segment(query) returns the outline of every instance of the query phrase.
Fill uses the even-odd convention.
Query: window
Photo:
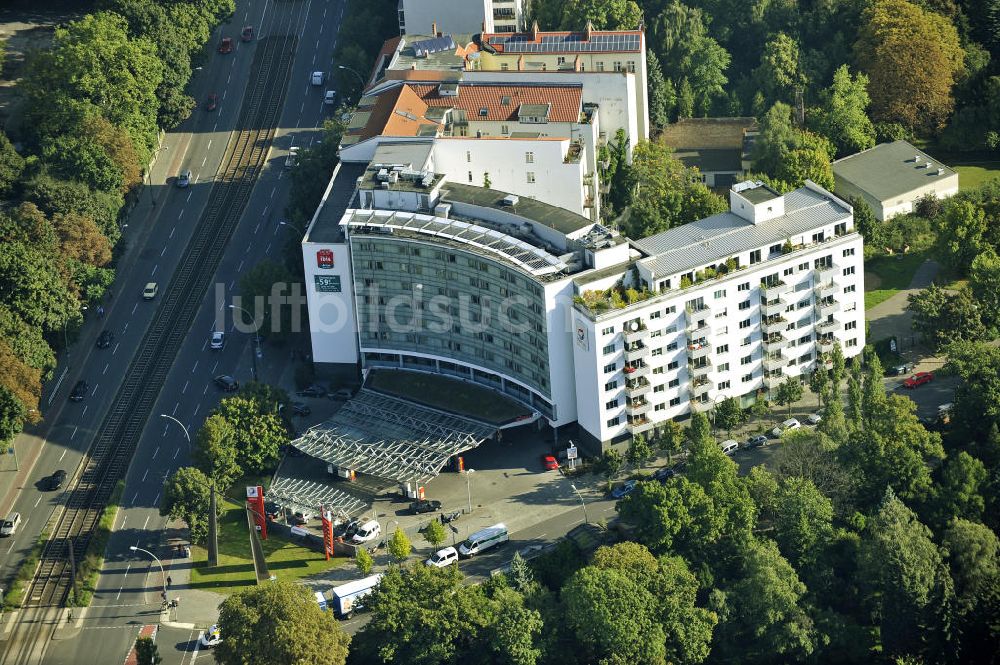
[[[620,416],[615,416],[617,417],[612,418],[607,421],[607,426],[610,427],[614,427],[619,425],[620,423]]]
[[[675,388],[679,386],[679,379],[675,378],[671,380],[670,380],[668,384],[668,387],[673,388]]]
[[[608,355],[615,352],[615,346],[616,346],[614,342],[610,344],[606,345],[603,349],[603,353],[604,355]]]
[[[808,326],[812,323],[810,319],[808,318],[807,318],[799,320],[796,324],[795,328],[804,328]]]
[[[751,344],[752,340],[752,335],[744,337],[741,342],[741,346],[747,346]]]
[[[812,339],[811,334],[809,334],[801,337],[800,337],[796,343],[797,345],[801,345],[810,343],[811,339]]]
[[[727,380],[728,381],[723,381],[718,383],[718,389],[721,390],[729,389],[731,385],[731,382]]]
[[[720,299],[725,298],[726,294],[726,290],[724,289],[719,289],[721,290],[716,290],[713,294],[713,298],[717,300]]]
[[[676,398],[672,398],[669,402],[669,406],[674,407],[674,406],[678,406],[680,403],[680,398],[678,397],[674,397]]]
[[[854,256],[855,254],[855,248],[848,248],[843,250],[842,255],[843,257]]]
[[[613,64],[614,70],[615,72],[619,72],[622,71],[622,65],[620,61],[615,61]]]
[[[675,326],[668,326],[664,331],[665,334],[672,334],[677,332],[677,327]]]
[[[850,285],[844,288],[844,293],[852,293],[856,291],[856,285]]]
[[[739,310],[742,311],[749,309],[751,306],[751,302],[748,298],[748,300],[744,301],[739,304]]]
[[[501,106],[510,106],[511,102],[511,97],[508,95],[503,95],[501,98]]]
[[[857,325],[857,321],[850,321],[845,324],[845,330],[852,330],[856,329]]]
[[[667,365],[667,369],[670,370],[675,370],[677,369],[679,365],[678,361],[672,361]]]
[[[667,352],[668,351],[676,351],[678,347],[678,343],[676,341],[671,343],[666,347]]]
[[[663,352],[663,349],[659,348],[653,349],[651,355],[654,356],[661,356]]]
[[[804,364],[812,361],[813,357],[812,353],[807,353],[800,357],[797,362],[799,364]]]
[[[807,298],[799,302],[796,307],[799,309],[810,307],[811,303],[811,299]]]
[[[654,386],[653,391],[655,393],[660,393],[665,391],[665,386],[661,385],[658,385]]]
[[[618,381],[617,380],[613,380],[608,382],[607,382],[604,387],[606,391],[609,391],[617,389],[618,385]]]
[[[676,305],[674,305],[669,307],[664,310],[664,313],[668,315],[677,313],[676,312]]]
[[[747,383],[753,381],[753,373],[749,373],[751,374],[747,374],[742,377],[742,381],[743,383]]]
[[[506,136],[510,134],[509,127],[509,125],[504,124],[502,125],[501,126],[501,134]]]
[[[616,371],[617,371],[617,363],[610,363],[603,368],[604,373],[612,373]]]
[[[616,398],[607,402],[605,406],[606,410],[611,410],[617,408],[619,405],[619,399]]]
[[[787,276],[792,275],[794,271],[793,268],[789,267],[790,268],[785,268],[783,271],[783,276]]]
[[[602,330],[602,335],[606,335],[615,333],[614,332],[614,328],[612,327],[607,327],[603,329]]]
[[[501,71],[508,71],[509,69],[509,64],[507,63],[501,63]]]
[[[775,244],[770,246],[768,252],[769,250],[769,254],[774,254],[781,253],[782,249],[782,244],[778,243],[780,244]]]
[[[599,73],[604,71],[604,61],[600,61],[596,63],[596,69]]]
[[[534,153],[530,151],[526,152],[525,153],[525,163],[531,164],[534,163]]]
[[[741,358],[741,365],[747,365],[752,363],[753,361],[753,354],[751,354]]]
[[[804,271],[809,270],[809,264],[810,263],[806,262],[798,265],[798,270],[800,271]]]
[[[472,171],[469,171],[468,174],[468,182],[471,183],[473,182],[473,175]]]
[[[526,172],[526,180],[528,184],[533,184],[536,182],[535,177],[535,173],[533,172]]]
[[[847,341],[845,345],[848,348],[853,348],[858,346],[858,342],[856,338],[854,338]]]
[[[481,107],[479,110],[479,116],[482,117],[487,117],[489,114],[489,109],[486,107]]]
[[[663,374],[664,372],[664,368],[662,367],[654,367],[652,371],[653,374]]]
[[[722,344],[724,345],[719,345],[716,349],[716,353],[720,355],[723,354],[728,353],[729,349],[729,345],[727,344]]]
[[[745,282],[738,285],[738,290],[739,292],[748,291],[750,290],[750,284],[749,282]]]
[[[471,151],[467,151],[466,154],[466,158],[468,163],[471,163]]]
[[[565,64],[565,57],[559,56],[561,57],[557,57],[557,64],[560,65]]]
[[[662,404],[656,404],[654,407],[654,411],[658,412],[661,411],[665,410],[666,406],[665,405],[661,403]]]
[[[847,276],[852,275],[855,273],[855,268],[854,266],[850,266],[848,267],[843,269],[842,272],[843,276]]]
[[[718,366],[718,370],[720,373],[723,372],[728,372],[730,368],[730,364],[728,363],[723,363]]]
[[[751,319],[749,318],[740,322],[739,327],[741,329],[745,329],[750,327],[751,323]]]
[[[651,313],[649,318],[652,319],[659,319],[661,316],[661,312],[657,310]]]
[[[761,262],[761,256],[762,252],[758,249],[750,253],[750,264],[753,264]]]

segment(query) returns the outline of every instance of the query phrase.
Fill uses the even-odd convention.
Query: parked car
[[[96,345],[98,349],[105,349],[110,347],[114,340],[114,336],[112,332],[107,330],[103,330],[97,338]]]
[[[45,488],[50,491],[58,490],[62,488],[67,478],[67,474],[65,470],[58,470],[51,475],[45,478],[43,484]]]
[[[437,511],[441,509],[441,502],[437,500],[420,499],[410,503],[409,509],[412,514],[417,514],[433,512]]]
[[[79,380],[75,385],[69,396],[70,401],[77,402],[82,401],[89,391],[89,384],[84,380]]]
[[[623,498],[635,490],[638,484],[637,480],[628,480],[623,483],[612,490],[611,497],[615,499],[619,499]]]
[[[330,400],[349,400],[353,395],[353,391],[347,388],[342,388],[329,395]]]
[[[16,531],[22,520],[20,513],[16,512],[12,512],[4,520],[0,521],[0,536],[11,536],[15,535]]]
[[[184,169],[179,173],[175,183],[177,188],[187,188],[190,184],[192,176],[192,173],[190,169]]]
[[[280,504],[270,501],[265,502],[264,511],[267,518],[273,520],[277,520],[282,513],[282,508]]]
[[[546,471],[551,470],[556,470],[559,468],[559,464],[556,458],[552,455],[542,455],[542,461],[543,467]]]
[[[381,536],[381,531],[380,524],[375,520],[370,520],[359,526],[357,530],[351,538],[351,542],[356,545],[368,542],[376,539]]]
[[[905,364],[898,365],[894,367],[890,370],[889,374],[895,376],[901,376],[906,374],[914,369],[912,364],[903,363]]]
[[[929,372],[918,372],[908,378],[903,382],[903,386],[908,389],[913,389],[919,386],[932,381],[934,377],[933,373]]]
[[[300,416],[307,416],[311,414],[311,408],[304,403],[300,402],[293,402],[291,405],[293,415]]]
[[[664,483],[671,478],[678,474],[672,467],[665,467],[660,469],[659,469],[652,474],[652,478],[662,483]]]
[[[331,106],[335,104],[336,100],[337,94],[335,90],[327,90],[324,95],[324,104]]]
[[[221,633],[218,625],[212,625],[209,629],[204,632],[200,639],[201,646],[205,648],[209,648],[217,646],[221,643],[222,639]]]
[[[219,375],[214,378],[213,381],[219,388],[226,392],[236,392],[239,388],[239,382],[233,377],[229,375]]]
[[[296,394],[301,397],[323,397],[327,391],[319,385],[313,384],[304,389],[297,392]]]
[[[155,282],[148,282],[145,286],[143,290],[142,295],[143,300],[149,301],[154,299],[158,293],[158,284]]]
[[[801,427],[801,423],[795,418],[791,418],[784,421],[773,429],[772,428],[771,433],[774,438],[778,438],[788,431],[798,429]]]
[[[457,563],[459,557],[456,549],[450,546],[437,551],[425,561],[425,565],[441,568]]]
[[[819,413],[811,413],[806,419],[808,424],[814,426],[819,424],[822,420],[822,415]]]
[[[232,52],[233,48],[233,42],[232,38],[228,37],[223,37],[218,48],[218,52],[221,54],[228,54]]]
[[[246,42],[252,41],[254,36],[254,28],[251,26],[244,26],[241,33],[241,41]]]
[[[217,109],[218,103],[218,95],[215,93],[210,93],[207,97],[205,105],[205,111],[213,111]]]
[[[744,447],[751,448],[758,447],[767,445],[768,439],[765,435],[756,435],[749,438],[746,443]]]
[[[730,439],[723,442],[719,444],[722,452],[728,456],[733,456],[739,448],[739,443],[735,440]]]

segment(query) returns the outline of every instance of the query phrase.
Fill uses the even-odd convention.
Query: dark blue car
[[[634,491],[638,484],[636,480],[629,480],[618,486],[611,492],[611,496],[616,499],[621,499]]]

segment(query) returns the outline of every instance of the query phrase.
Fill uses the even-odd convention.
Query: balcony
[[[838,333],[842,331],[844,326],[843,322],[838,321],[834,319],[827,319],[819,322],[815,324],[816,333],[829,335]]]
[[[766,348],[770,349],[779,347],[785,344],[787,341],[786,337],[781,333],[772,333],[764,336],[762,341]]]
[[[691,413],[707,413],[711,408],[713,402],[707,401],[702,401],[695,399],[691,399],[689,402]]]
[[[691,392],[696,398],[706,394],[714,388],[714,382],[705,375],[700,375],[693,380],[691,386]]]
[[[640,415],[641,416],[631,417],[628,419],[627,426],[630,432],[634,434],[643,433],[652,429],[654,425],[653,422],[644,416]]]
[[[827,267],[816,268],[815,275],[816,281],[819,283],[825,283],[832,282],[839,274],[838,270],[833,266],[827,266]]]
[[[841,307],[839,303],[831,300],[823,301],[817,304],[817,308],[821,317],[826,318],[840,311]]]
[[[818,282],[814,290],[816,295],[817,300],[823,300],[828,298],[832,298],[838,294],[839,288],[831,281],[824,281],[822,282]]]
[[[771,301],[762,300],[762,316],[769,317],[782,314],[787,309],[787,304],[779,299],[769,300]]]
[[[626,404],[625,411],[628,416],[640,416],[647,413],[651,408],[652,404],[643,397],[639,397],[641,398],[629,400]]]
[[[634,399],[645,395],[651,392],[652,386],[650,382],[644,377],[638,377],[640,378],[626,380],[625,388],[627,397]]]
[[[770,353],[765,355],[763,359],[765,369],[770,371],[780,369],[787,365],[788,361],[781,353]]]
[[[778,373],[765,373],[763,380],[764,386],[769,389],[775,389],[787,378],[783,375]]]
[[[649,348],[641,342],[627,343],[624,350],[625,361],[631,363],[640,360],[649,354]]]
[[[705,358],[711,350],[711,344],[702,338],[701,340],[690,342],[687,347],[689,359],[694,360]]]
[[[782,315],[766,317],[762,322],[762,327],[765,334],[780,333],[784,332],[787,328],[789,322]]]
[[[791,287],[792,286],[782,281],[780,281],[770,286],[761,286],[761,295],[768,300],[772,300],[776,298],[784,298],[793,291]]]
[[[624,337],[626,344],[645,341],[649,336],[650,332],[646,326],[640,323],[636,326],[636,322],[632,322],[625,324]]]
[[[827,353],[832,352],[835,343],[835,339],[832,335],[828,336],[820,337],[816,342],[818,350],[822,353]]]
[[[640,362],[635,364],[625,366],[624,371],[626,378],[629,379],[643,378],[648,377],[651,371],[650,366]]]

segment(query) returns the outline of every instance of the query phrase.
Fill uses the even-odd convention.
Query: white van
[[[483,529],[472,534],[459,546],[458,550],[461,557],[468,558],[480,553],[491,548],[502,544],[508,542],[509,536],[507,528],[502,522],[493,526]]]
[[[458,558],[458,553],[455,548],[449,546],[434,553],[430,558],[425,561],[425,565],[434,567],[443,568],[457,562]]]
[[[14,536],[22,520],[21,515],[17,512],[13,512],[4,520],[0,521],[0,536]]]
[[[739,443],[734,440],[727,440],[719,444],[721,449],[724,454],[731,456],[737,451],[739,447]]]
[[[351,539],[351,543],[356,544],[362,544],[378,538],[381,534],[380,524],[375,520],[370,520],[360,526]]]

